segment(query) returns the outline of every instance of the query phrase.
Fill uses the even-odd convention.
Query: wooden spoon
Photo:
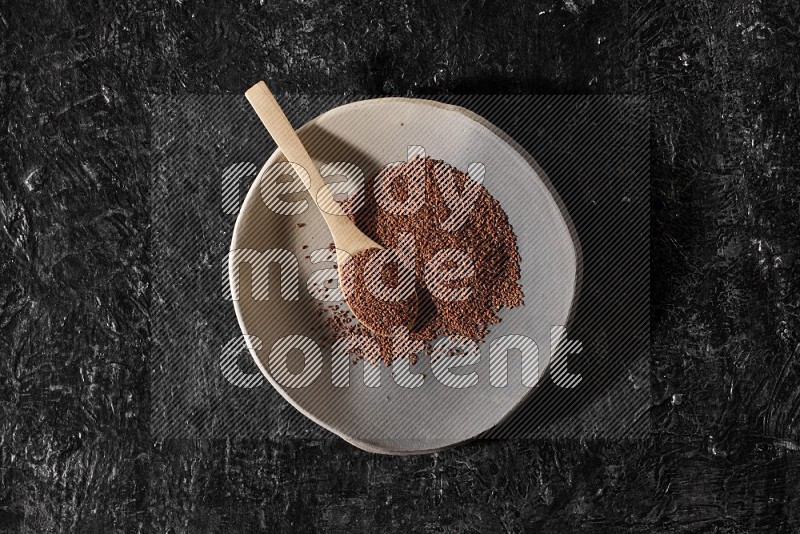
[[[337,252],[337,266],[340,282],[346,279],[343,269],[354,257],[372,250],[383,250],[381,246],[360,231],[335,200],[311,158],[265,82],[260,81],[245,92],[245,96],[272,137],[305,185],[312,199],[319,209],[331,233]],[[379,335],[392,335],[393,326],[404,326],[409,327],[416,317],[416,296],[406,299],[405,306],[397,302],[381,301],[365,293],[347,295],[347,302],[355,317],[365,326]],[[394,325],[387,317],[404,317],[399,323]]]

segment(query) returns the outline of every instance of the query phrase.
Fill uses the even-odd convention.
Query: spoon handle
[[[339,216],[345,215],[339,203],[334,200],[318,170],[272,93],[264,82],[260,81],[245,92],[245,96],[268,131],[289,162],[293,164],[297,173],[306,187],[312,199],[316,203],[329,226],[341,224]],[[303,169],[298,169],[298,165]]]

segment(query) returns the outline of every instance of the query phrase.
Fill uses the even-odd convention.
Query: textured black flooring
[[[791,532],[800,530],[800,300],[797,250],[800,245],[800,54],[800,7],[792,0],[709,2],[598,1],[514,2],[499,1],[330,3],[318,1],[203,7],[195,2],[3,2],[0,7],[0,528],[9,532],[256,532],[261,531],[594,532]],[[238,92],[263,77],[277,90],[296,93],[424,94],[437,93],[616,93],[648,95],[652,106],[652,341],[653,433],[648,439],[625,443],[521,441],[478,442],[432,456],[390,459],[361,452],[338,440],[277,439],[273,442],[153,442],[149,434],[149,148],[148,95]]]

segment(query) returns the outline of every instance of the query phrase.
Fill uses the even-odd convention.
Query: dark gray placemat
[[[155,97],[152,103],[152,189],[151,198],[153,275],[151,381],[152,406],[151,429],[155,438],[320,436],[326,432],[291,407],[259,374],[244,346],[230,299],[227,278],[227,253],[238,208],[260,167],[276,147],[242,96],[235,95]],[[584,344],[582,353],[570,357],[569,370],[584,377],[578,388],[563,389],[548,381],[506,422],[485,437],[587,437],[620,438],[643,436],[649,429],[649,242],[648,107],[645,99],[630,97],[544,96],[507,95],[503,96],[439,96],[430,98],[471,109],[503,130],[533,155],[562,197],[580,237],[584,264],[582,287],[569,333]],[[364,97],[295,95],[277,97],[296,127],[329,109]]]

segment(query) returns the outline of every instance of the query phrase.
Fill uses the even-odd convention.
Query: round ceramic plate
[[[297,191],[274,171],[284,159],[279,149],[269,159],[251,187],[238,216],[232,239],[229,270],[237,317],[251,353],[264,375],[284,398],[307,417],[364,450],[389,454],[410,454],[436,451],[472,439],[501,422],[544,380],[550,360],[552,328],[567,323],[579,285],[580,249],[568,216],[551,185],[531,156],[488,121],[462,108],[419,99],[385,98],[350,103],[322,114],[299,129],[298,134],[323,175],[347,175],[354,184],[358,171],[370,177],[386,164],[406,160],[410,152],[424,152],[478,178],[503,207],[516,234],[521,258],[521,282],[526,304],[499,312],[502,320],[479,345],[479,358],[450,369],[433,368],[423,355],[415,365],[397,361],[390,366],[361,363],[342,369],[331,356],[328,325],[315,312],[321,299],[336,297],[334,260],[325,249],[333,242],[321,216],[303,191]]]

